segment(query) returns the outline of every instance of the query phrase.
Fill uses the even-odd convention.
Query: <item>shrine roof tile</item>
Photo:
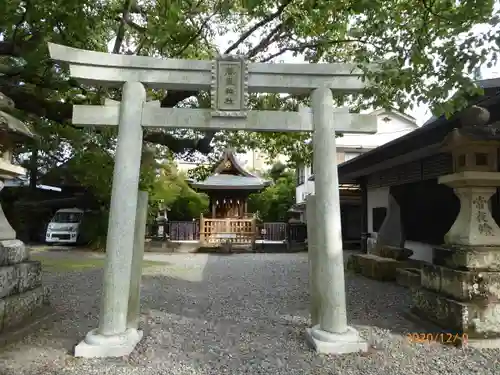
[[[271,181],[264,180],[258,177],[254,176],[238,176],[226,174],[216,174],[209,177],[203,181],[197,182],[192,183],[192,186],[196,188],[209,190],[212,189],[242,189],[257,190],[262,189],[269,185]]]

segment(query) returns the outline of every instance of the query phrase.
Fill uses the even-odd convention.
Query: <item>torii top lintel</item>
[[[136,81],[141,82],[149,87],[174,90],[210,90],[213,82],[213,62],[200,60],[164,59],[141,56],[122,55],[84,50],[49,43],[49,50],[51,58],[57,61],[69,63],[71,76],[83,82],[111,86],[118,86],[128,81]],[[248,63],[244,62],[248,75],[247,85],[248,92],[307,93],[319,87],[328,87],[335,91],[350,92],[358,92],[366,86],[362,71],[353,64],[332,63],[328,64]]]

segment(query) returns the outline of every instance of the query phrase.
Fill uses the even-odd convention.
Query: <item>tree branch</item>
[[[210,144],[212,140],[215,133],[211,134],[207,134],[200,140],[188,138],[178,138],[168,133],[162,132],[157,132],[153,133],[148,133],[144,135],[144,140],[152,143],[159,144],[163,145],[169,148],[169,150],[175,153],[181,153],[190,150],[196,150],[204,154],[210,153],[211,149]]]
[[[72,119],[72,104],[54,101],[46,100],[46,98],[41,98],[34,94],[27,92],[24,87],[18,85],[0,81],[0,91],[12,99],[15,103],[17,109],[40,117],[44,117],[50,120],[58,122],[62,124],[66,123]]]
[[[174,107],[176,105],[180,102],[192,96],[196,96],[198,93],[195,91],[168,91],[164,98],[161,100],[160,105],[161,107],[170,108]]]
[[[180,50],[175,53],[172,57],[176,57],[181,56],[184,51],[199,37],[202,35],[204,29],[207,25],[210,20],[216,15],[218,10],[215,10],[212,14],[205,18],[203,22],[201,24],[198,29],[188,40]]]
[[[430,4],[431,5],[427,4],[426,0],[421,0],[423,7],[428,13],[449,23],[452,23],[452,20],[444,16],[437,13],[432,9],[434,5],[434,3]]]
[[[203,153],[208,153],[211,151],[209,146],[215,134],[207,133],[203,139],[198,140],[183,138],[179,139],[165,132],[147,132],[144,137],[145,141],[166,146],[174,153],[179,153],[190,149],[197,150]],[[125,37],[125,25],[127,24],[132,27],[141,32],[146,31],[141,26],[137,25],[131,21],[130,16],[131,11],[140,12],[134,0],[126,0],[116,37],[113,53],[118,54]],[[187,91],[168,91],[161,101],[161,107],[173,107],[183,100],[189,97],[197,94],[197,92]],[[176,53],[180,56],[198,36],[202,33],[204,28],[216,13],[217,12],[206,18],[196,33],[192,36],[181,50]]]
[[[284,25],[283,23],[279,23],[276,27],[271,30],[268,35],[264,38],[255,46],[247,52],[246,57],[251,58],[267,48],[270,44],[272,44],[276,37],[282,29]]]
[[[260,21],[243,33],[237,41],[227,48],[224,54],[228,54],[237,48],[243,42],[247,39],[257,30],[277,18],[282,14],[284,10],[293,0],[285,0],[283,4],[281,4],[277,11],[265,17]]]
[[[120,23],[118,28],[114,46],[112,53],[119,54],[121,46],[125,37],[126,25],[126,21],[130,16],[130,9],[136,4],[135,0],[125,0],[124,6],[122,12],[122,16],[120,20]]]
[[[0,83],[0,89],[4,94],[12,99],[16,104],[16,109],[63,124],[67,123],[71,120],[73,107],[71,103],[65,103],[57,101],[50,101],[25,91],[22,86],[4,84]],[[144,135],[144,140],[153,143],[162,145],[168,147],[173,153],[181,153],[190,150],[196,150],[207,155],[211,150],[210,144],[216,132],[207,133],[204,138],[200,139],[178,138],[166,132],[149,132]],[[171,101],[166,104],[177,104],[180,99],[184,95],[184,92],[172,92],[165,97]]]
[[[142,33],[145,33],[147,30],[147,28],[141,26],[132,21],[132,20],[130,17],[130,13],[125,13],[127,14],[122,15],[122,17],[117,17],[117,21],[118,21],[122,22],[138,31]]]
[[[341,39],[343,40],[325,41],[321,41],[308,43],[304,43],[296,46],[288,46],[281,49],[274,53],[263,58],[258,61],[263,62],[267,62],[279,56],[288,51],[293,52],[303,53],[305,49],[312,49],[317,48],[323,45],[330,45],[346,43],[356,43],[354,42],[365,43],[361,40],[353,39]]]

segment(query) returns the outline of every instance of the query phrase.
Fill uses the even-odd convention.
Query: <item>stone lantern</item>
[[[48,290],[43,288],[41,277],[41,262],[29,260],[29,252],[24,243],[16,238],[16,233],[6,218],[0,204],[0,322],[0,341],[3,334],[14,331],[33,320],[40,318],[42,314],[47,312],[46,306],[48,302]],[[34,138],[32,131],[22,122],[10,114],[15,107],[12,101],[0,92],[0,191],[3,187],[5,180],[25,175],[25,169],[12,163],[12,152],[15,145],[24,141],[28,138]]]
[[[491,214],[489,200],[500,185],[500,173],[498,169],[497,153],[500,146],[500,122],[489,124],[489,112],[483,108],[474,106],[465,111],[461,118],[462,128],[454,129],[443,141],[443,150],[451,153],[453,158],[453,173],[440,177],[438,182],[453,188],[455,195],[460,199],[460,210],[453,225],[445,236],[443,245],[433,248],[433,264],[423,264],[421,271],[420,287],[413,289],[413,312],[422,317],[436,323],[447,331],[455,333],[449,342],[457,344],[465,340],[471,345],[499,347],[500,337],[500,229]]]
[[[485,125],[490,115],[485,109],[478,107],[472,107],[468,112],[475,112],[477,116],[464,115],[464,126],[460,129],[454,129],[446,138],[443,145],[443,151],[451,152],[453,163],[453,173],[439,178],[439,183],[451,187],[460,201],[460,211],[454,223],[445,237],[445,244],[456,245],[485,246],[500,245],[500,229],[491,215],[489,201],[500,184],[500,174],[498,170],[497,153],[500,146],[500,124]]]
[[[34,135],[27,125],[7,112],[14,110],[14,104],[12,100],[0,92],[0,191],[4,186],[4,181],[25,175],[26,171],[23,167],[12,164],[12,155],[15,145],[24,141],[29,138],[33,138]],[[8,222],[0,205],[0,241],[15,239],[16,233]]]

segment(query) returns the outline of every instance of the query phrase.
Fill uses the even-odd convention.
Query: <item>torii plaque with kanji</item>
[[[212,82],[211,93],[212,117],[238,117],[245,118],[247,114],[248,86],[248,69],[247,62],[243,56],[222,56],[218,58],[213,62],[212,71]]]

